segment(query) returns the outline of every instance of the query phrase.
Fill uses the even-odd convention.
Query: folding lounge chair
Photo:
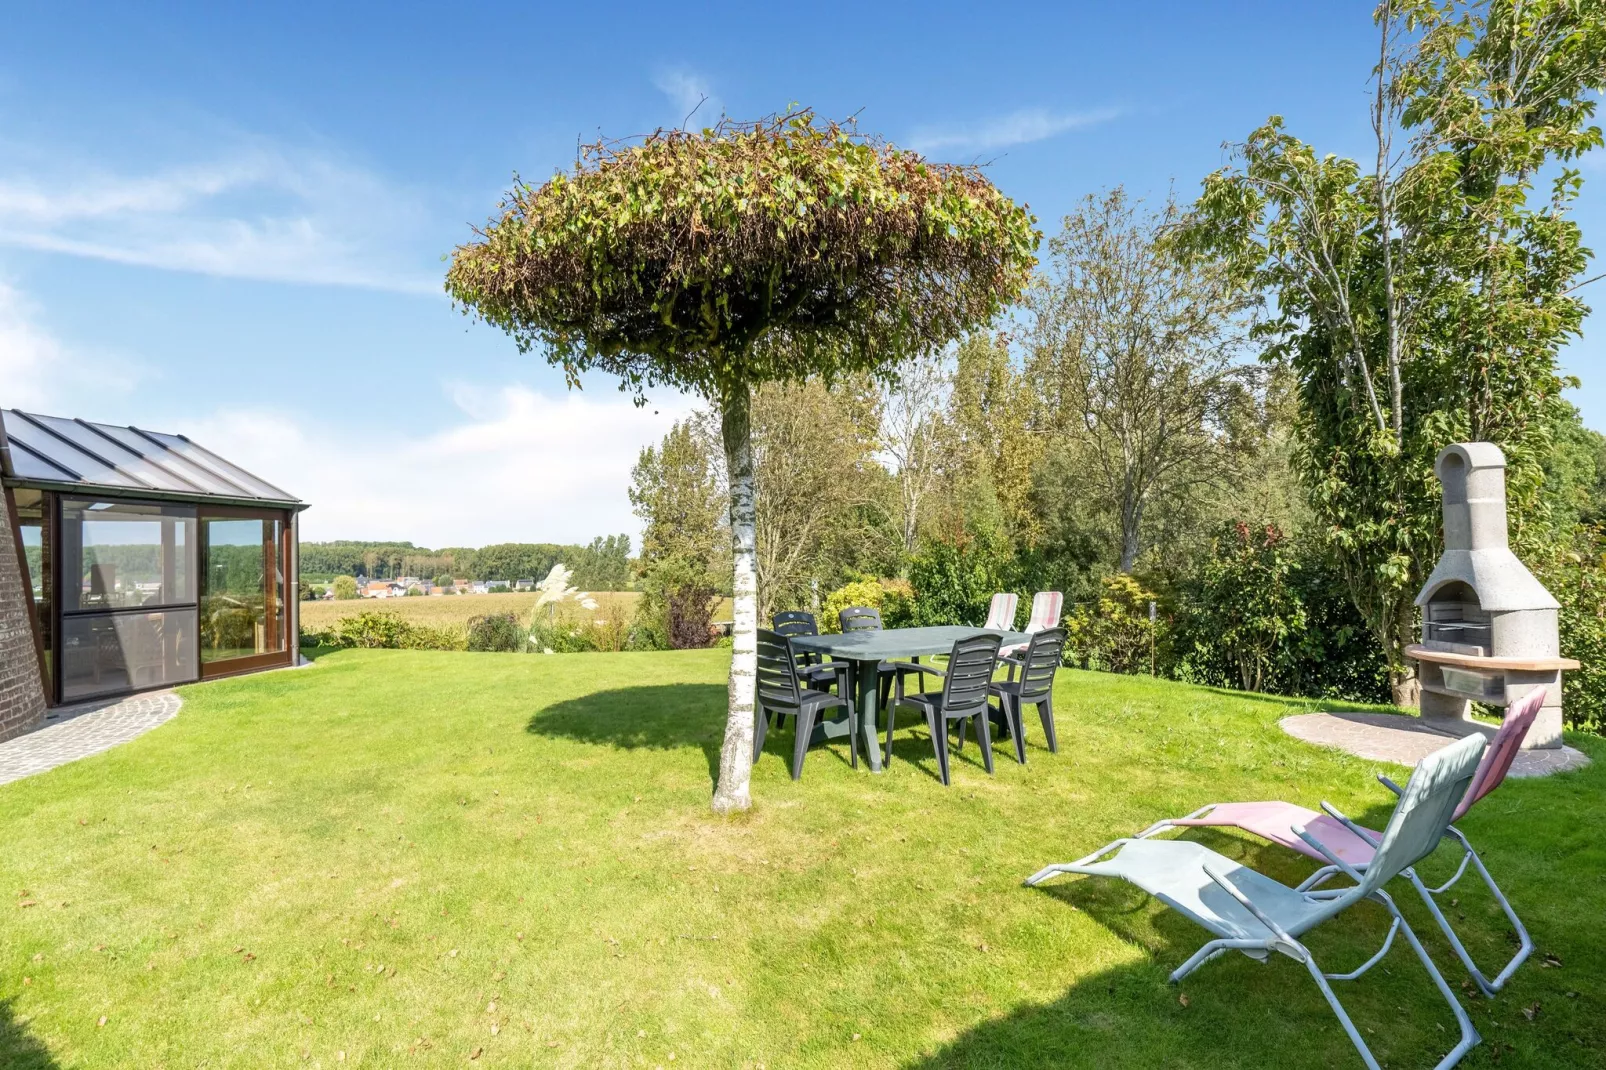
[[[1011,593],[995,593],[992,597],[987,618],[982,628],[994,631],[1013,631],[1018,604],[1018,595]]]
[[[1380,1070],[1377,1062],[1328,982],[1355,980],[1383,959],[1401,930],[1453,1013],[1460,1028],[1460,1039],[1435,1070],[1453,1067],[1480,1039],[1467,1014],[1384,888],[1385,883],[1433,851],[1444,834],[1457,804],[1471,782],[1486,742],[1478,735],[1458,740],[1426,757],[1415,769],[1380,837],[1375,837],[1373,858],[1364,871],[1352,867],[1305,828],[1294,829],[1297,836],[1356,882],[1352,888],[1315,890],[1316,876],[1293,889],[1189,840],[1122,838],[1076,862],[1048,866],[1025,881],[1033,886],[1060,872],[1124,878],[1216,935],[1169,976],[1175,984],[1206,962],[1234,949],[1263,962],[1274,950],[1305,965],[1369,1069]],[[1381,948],[1361,966],[1347,973],[1324,973],[1299,937],[1368,898],[1386,907],[1393,920]],[[1337,822],[1363,839],[1372,837],[1325,801],[1322,808]]]
[[[1058,625],[1062,614],[1063,604],[1063,593],[1055,591],[1034,593],[1028,621],[1024,631],[1029,635]],[[1009,657],[1025,650],[1026,644],[1022,643],[1002,648],[1001,653]]]
[[[1529,933],[1463,833],[1452,825],[1445,834],[1464,851],[1455,874],[1441,886],[1430,889],[1411,867],[1404,871],[1469,973],[1486,997],[1496,994],[1531,953],[1534,945]],[[1371,842],[1329,817],[1287,802],[1213,803],[1183,818],[1159,822],[1137,835],[1144,839],[1171,827],[1235,827],[1323,862],[1328,860],[1294,833],[1294,826],[1302,826],[1344,862],[1359,870],[1370,864],[1375,853]],[[1470,864],[1475,867],[1520,939],[1519,951],[1492,980],[1479,969],[1435,901],[1461,879]],[[1511,707],[1485,753],[1467,792],[1450,819],[1458,822],[1472,806],[1502,783],[1544,701],[1544,688],[1538,688]],[[1402,789],[1384,775],[1377,779],[1398,796]],[[1323,872],[1323,880],[1340,872],[1329,864]]]

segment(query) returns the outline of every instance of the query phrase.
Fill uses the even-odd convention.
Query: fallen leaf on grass
[[[1189,998],[1186,994],[1181,994],[1179,997],[1179,1004],[1185,1008],[1189,1007],[1191,1002]]]
[[[483,1051],[483,1047],[477,1047],[469,1054],[468,1059],[471,1061],[479,1059]]]
[[[1531,1022],[1536,1018],[1540,1010],[1540,1003],[1536,1001],[1528,1007],[1522,1008],[1522,1013],[1525,1019]]]
[[[97,1027],[104,1027],[107,1023],[108,1019],[104,1015],[98,1018]]]

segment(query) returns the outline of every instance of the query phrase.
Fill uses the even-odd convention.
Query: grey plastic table
[[[878,665],[881,661],[950,653],[955,642],[978,635],[997,634],[1005,646],[1029,642],[1030,636],[1024,633],[962,626],[938,626],[918,628],[871,630],[842,634],[792,637],[793,651],[815,653],[854,662],[855,700],[858,704],[862,740],[860,749],[867,757],[872,771],[879,772],[882,768],[877,726]],[[846,715],[840,718],[823,722],[815,729],[814,742],[845,736],[849,730]],[[941,677],[931,677],[932,682],[940,682]]]

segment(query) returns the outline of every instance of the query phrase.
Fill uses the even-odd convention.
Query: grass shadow
[[[0,999],[0,1065],[10,1070],[54,1070],[58,1065],[46,1047],[17,1020],[13,1007],[13,1000]]]
[[[596,692],[553,704],[536,713],[527,724],[528,733],[629,750],[647,749],[666,750],[696,747],[703,751],[708,764],[711,783],[717,783],[720,753],[727,708],[727,687],[714,684],[679,683],[619,688]]]

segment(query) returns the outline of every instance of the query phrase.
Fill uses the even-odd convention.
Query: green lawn
[[[999,747],[997,776],[985,776],[969,746],[943,789],[922,730],[902,733],[888,774],[849,769],[843,747],[812,751],[800,784],[786,774],[790,732],[775,734],[754,775],[755,811],[722,821],[706,810],[723,717],[725,652],[538,656],[349,650],[304,669],[188,687],[179,718],[130,745],[0,789],[0,1067],[448,1065],[615,1067],[1345,1067],[1361,1065],[1302,967],[1280,958],[1263,967],[1236,955],[1202,968],[1178,993],[1164,979],[1206,936],[1118,883],[1073,880],[1031,891],[1020,880],[1046,862],[1068,860],[1156,818],[1231,798],[1329,799],[1355,816],[1379,821],[1389,800],[1371,777],[1380,767],[1285,738],[1276,719],[1307,704],[1092,673],[1064,672],[1059,683],[1061,754],[1049,755],[1035,726],[1026,768]],[[1463,1066],[1568,1067],[1606,1064],[1605,743],[1573,737],[1596,761],[1582,773],[1504,786],[1463,824],[1533,931],[1540,950],[1497,1001],[1467,999],[1485,1040]],[[1387,1066],[1426,1067],[1452,1042],[1452,1022],[1403,943],[1378,970],[1340,990]],[[1314,938],[1330,970],[1357,965],[1381,938],[1383,912],[1368,905]],[[1458,907],[1475,951],[1490,963],[1505,953],[1505,929],[1471,880]],[[1312,868],[1296,856],[1218,834],[1209,841],[1291,883]],[[1397,897],[1454,984],[1464,976],[1403,881]]]

